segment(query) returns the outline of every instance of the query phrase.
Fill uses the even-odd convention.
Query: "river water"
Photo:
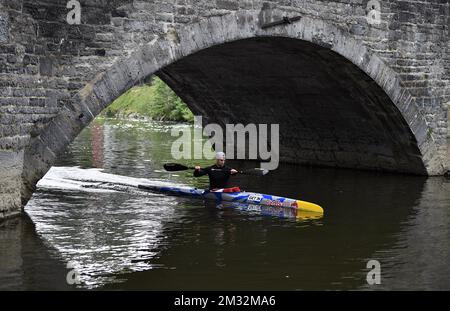
[[[148,183],[207,187],[207,178],[193,178],[191,172],[166,173],[162,169],[162,163],[173,162],[170,151],[173,138],[170,133],[172,127],[183,129],[187,125],[170,125],[164,123],[108,120],[95,122],[83,131],[49,172],[38,184],[38,189],[26,207],[23,217],[0,224],[0,289],[49,289],[66,290],[81,289],[222,290],[333,290],[358,289],[381,290],[450,289],[450,180],[443,178],[431,178],[336,169],[281,165],[279,169],[263,177],[239,176],[232,181],[245,190],[287,196],[320,204],[326,212],[322,218],[280,217],[193,199],[151,193],[136,189],[139,183]],[[381,284],[369,285],[367,281],[368,260],[377,260],[380,264]],[[232,167],[251,168],[254,163],[233,162]],[[204,166],[209,162],[197,161]]]

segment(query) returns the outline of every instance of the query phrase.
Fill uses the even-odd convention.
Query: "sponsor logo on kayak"
[[[248,197],[247,201],[259,203],[263,198],[263,196],[262,195],[254,194]]]
[[[265,205],[274,206],[278,206],[282,207],[283,206],[283,202],[282,202],[275,200],[265,200],[264,203]]]
[[[178,137],[173,143],[171,149],[172,157],[177,160],[182,159],[213,159],[217,151],[226,151],[226,159],[255,160],[259,159],[266,162],[261,162],[261,169],[274,170],[278,168],[279,160],[279,124],[248,124],[244,126],[243,124],[226,124],[224,128],[218,124],[212,123],[203,126],[203,121],[201,116],[195,116],[194,121],[194,128],[193,133],[190,128],[180,128],[176,127],[172,128],[171,133],[172,137]]]

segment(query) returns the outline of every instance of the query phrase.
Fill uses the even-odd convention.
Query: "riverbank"
[[[192,113],[184,102],[159,78],[153,77],[149,83],[133,87],[117,99],[100,114],[103,117],[125,119],[133,119],[148,120],[165,121],[192,122],[194,117]]]

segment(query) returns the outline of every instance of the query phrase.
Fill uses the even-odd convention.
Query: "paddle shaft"
[[[164,168],[168,171],[182,171],[186,170],[195,169],[195,167],[190,167],[175,163],[168,163],[164,165]],[[250,169],[252,170],[238,171],[238,174],[251,175],[265,175],[269,171],[256,169]],[[212,168],[212,170],[219,170],[221,169],[216,169]]]
[[[192,169],[195,170],[195,167],[188,167],[184,170],[188,170]],[[245,171],[238,171],[239,174],[245,174]],[[213,169],[213,168],[210,170],[219,171],[222,169]]]

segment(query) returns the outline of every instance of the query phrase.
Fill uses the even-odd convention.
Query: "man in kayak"
[[[203,169],[199,166],[195,166],[194,175],[196,177],[207,175],[209,176],[210,187],[209,188],[210,190],[221,189],[226,188],[229,180],[230,176],[238,174],[238,171],[229,167],[225,165],[225,153],[221,152],[216,152],[216,164]]]

